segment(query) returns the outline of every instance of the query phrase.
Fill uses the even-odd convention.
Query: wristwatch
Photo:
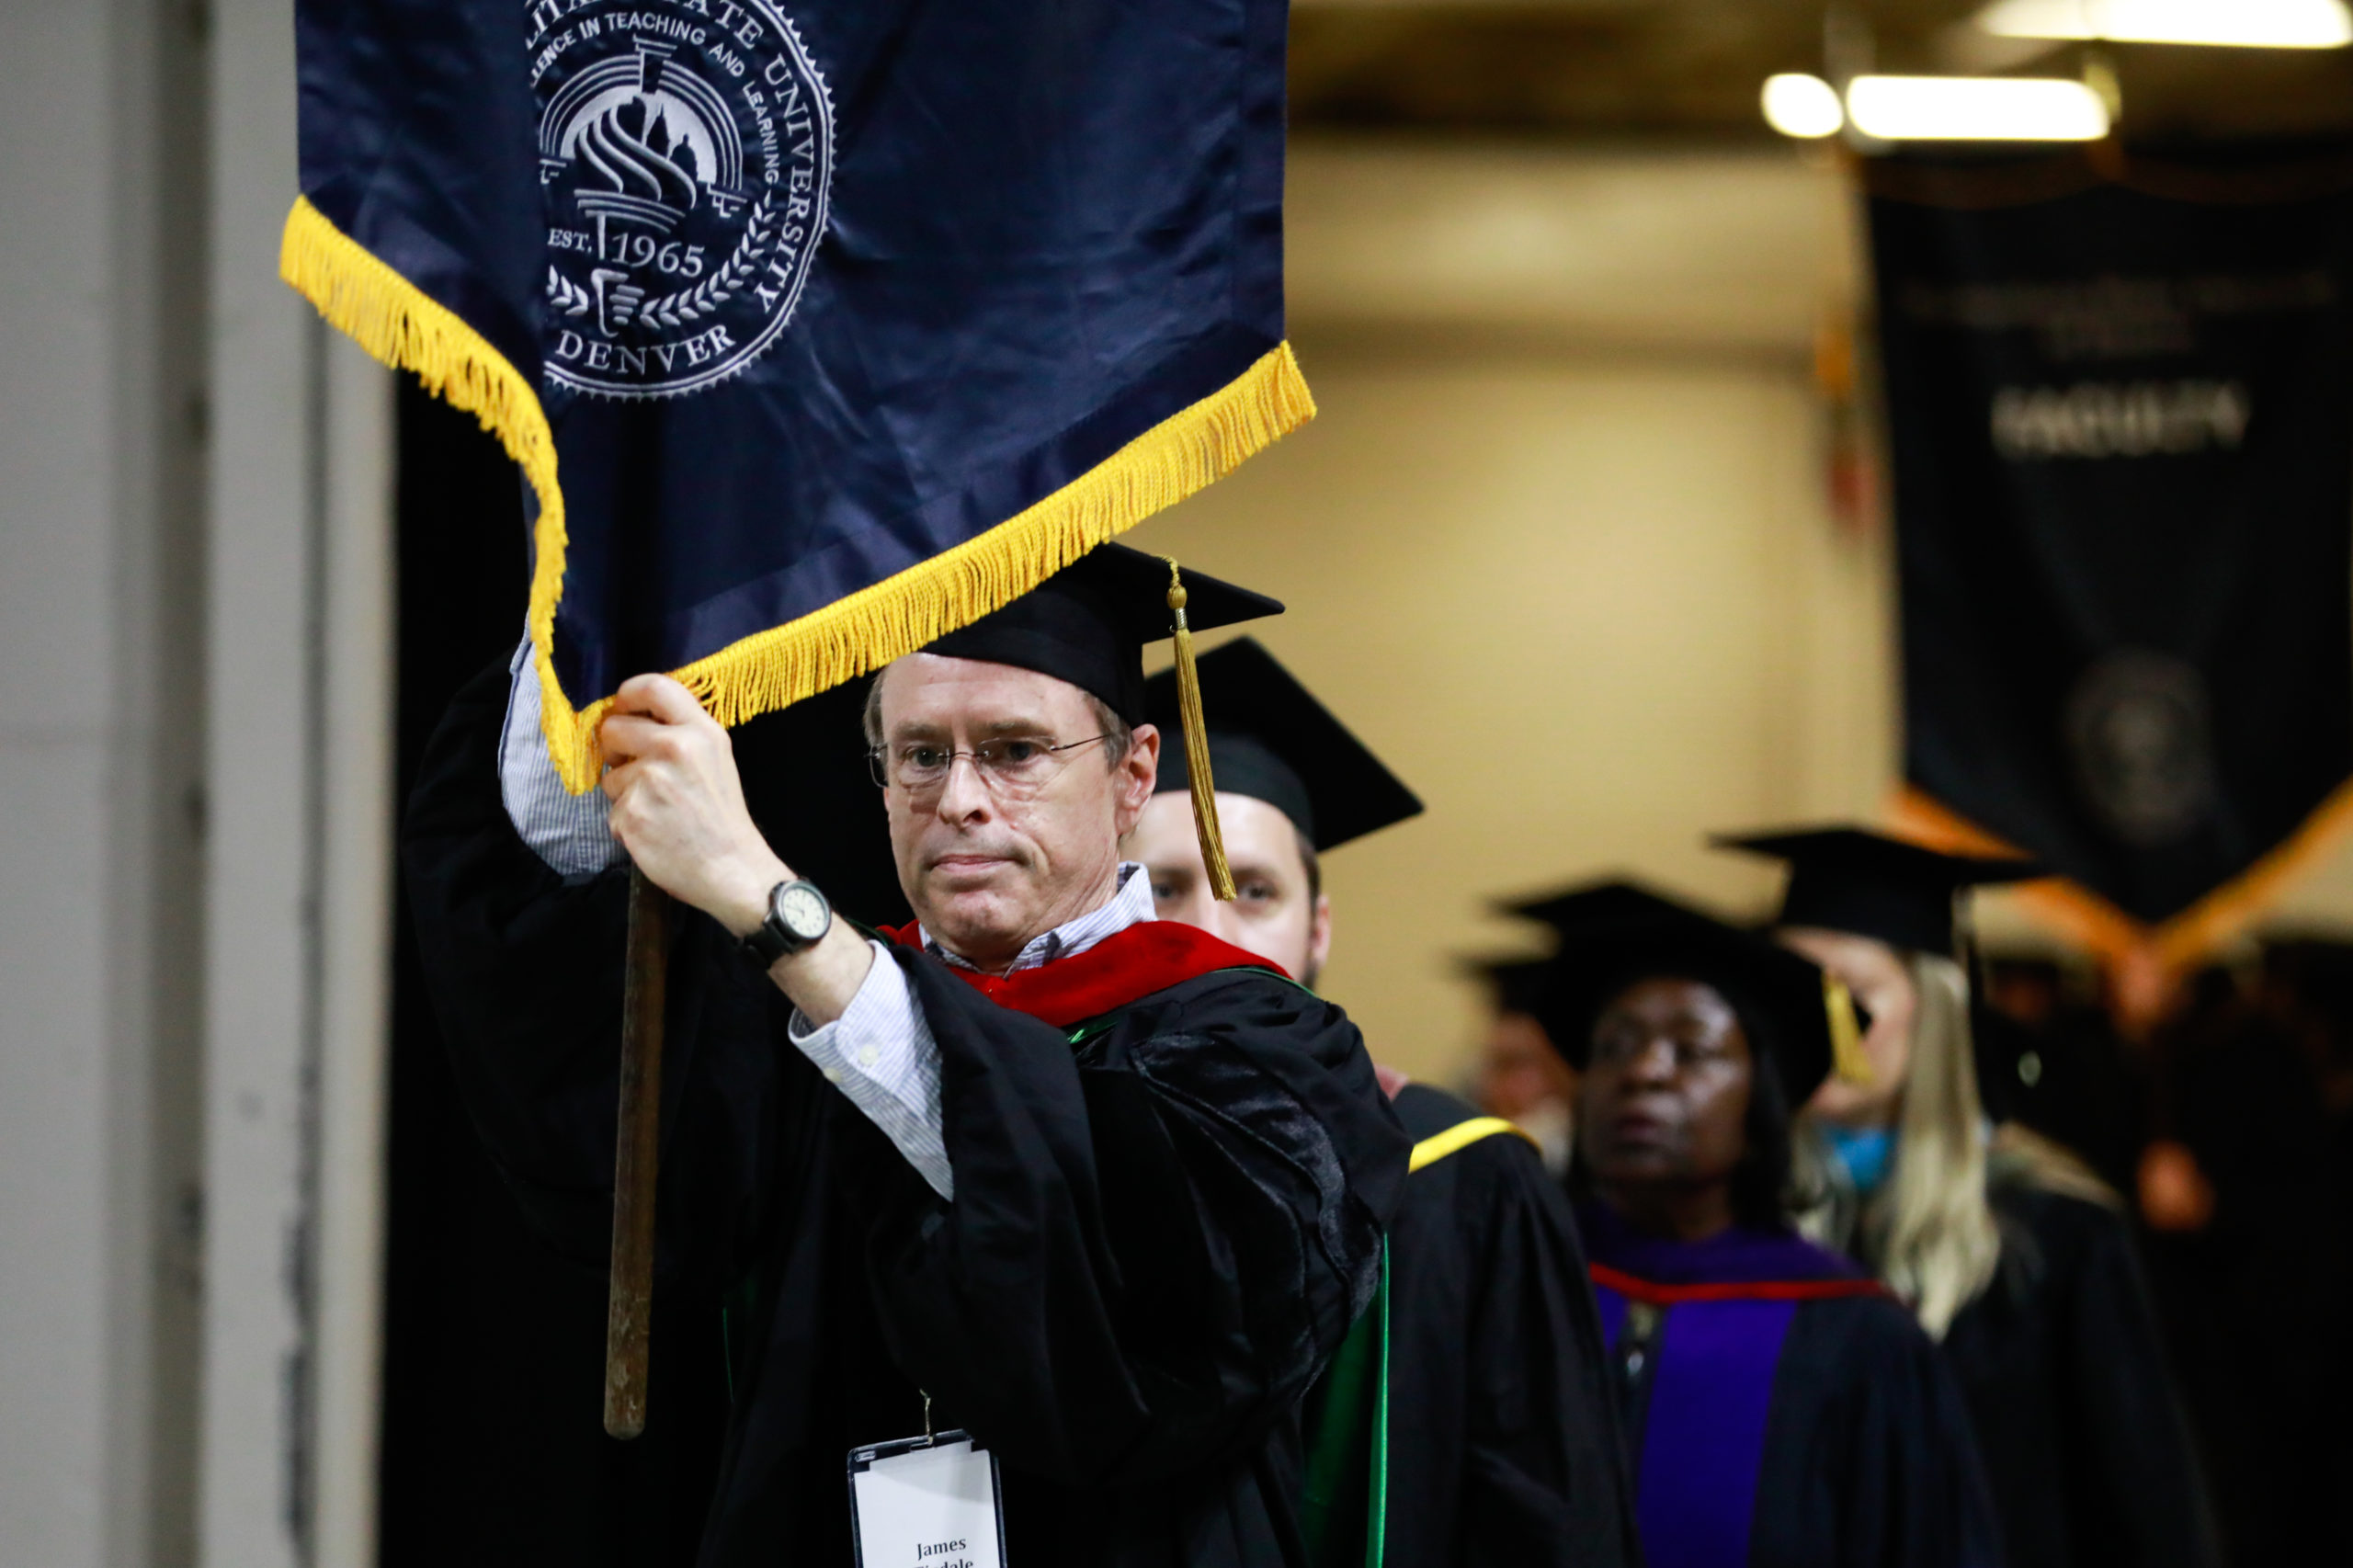
[[[779,882],[768,894],[768,912],[764,922],[743,938],[739,947],[746,959],[764,972],[782,958],[812,947],[828,933],[834,917],[828,900],[813,883],[802,879]]]

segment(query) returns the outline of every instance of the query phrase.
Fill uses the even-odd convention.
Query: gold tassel
[[[1822,977],[1824,998],[1828,1023],[1835,1076],[1851,1084],[1868,1087],[1875,1078],[1862,1050],[1860,1029],[1851,993],[1842,981],[1825,971]]]
[[[1237,892],[1224,851],[1215,801],[1208,737],[1186,607],[1188,598],[1175,559],[1167,559],[1171,580],[1166,600],[1172,614],[1180,716],[1197,835],[1215,900],[1234,901]]]

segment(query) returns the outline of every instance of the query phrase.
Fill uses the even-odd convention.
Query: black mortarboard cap
[[[1545,1000],[1556,962],[1549,957],[1465,957],[1455,960],[1459,972],[1482,983],[1487,989],[1496,1012],[1536,1014]]]
[[[1215,790],[1261,800],[1284,812],[1319,853],[1420,813],[1422,801],[1255,639],[1245,637],[1198,657],[1197,667]],[[1180,708],[1176,672],[1171,668],[1146,683],[1149,721],[1167,731],[1177,726]],[[1158,788],[1162,792],[1190,787],[1185,756],[1164,749]]]
[[[1509,911],[1542,920],[1561,934],[1552,975],[1536,1014],[1572,1066],[1584,1067],[1596,1015],[1628,985],[1647,977],[1668,976],[1701,981],[1721,992],[1740,1016],[1755,1047],[1768,1056],[1791,1106],[1802,1103],[1835,1068],[1850,1076],[1862,1075],[1859,1021],[1846,989],[1813,963],[1767,938],[1636,883],[1613,880],[1508,904]]]
[[[1947,854],[1850,825],[1716,837],[1715,846],[1784,859],[1792,869],[1776,925],[1831,929],[1873,937],[1897,948],[1949,955],[1955,951],[1955,894],[1969,887],[2031,880],[2048,873],[2033,860]]]
[[[1169,600],[1172,567],[1167,560],[1108,541],[1097,547],[1036,587],[968,626],[932,642],[924,651],[945,656],[1008,665],[1061,678],[1098,698],[1128,723],[1144,722],[1147,717],[1142,649],[1174,634],[1175,618]],[[1186,617],[1191,631],[1199,631],[1281,613],[1281,602],[1188,569],[1182,574]]]
[[[1494,907],[1500,913],[1539,921],[1560,933],[1563,940],[1579,934],[1666,924],[1716,924],[1713,915],[1637,881],[1621,878],[1580,884],[1570,889],[1498,900]]]

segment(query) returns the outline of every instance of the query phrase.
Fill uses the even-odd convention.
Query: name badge
[[[855,1449],[849,1456],[853,1534],[858,1568],[1006,1568],[996,1458],[961,1430]]]

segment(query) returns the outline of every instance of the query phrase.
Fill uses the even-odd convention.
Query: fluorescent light
[[[1803,74],[1779,74],[1768,77],[1762,87],[1761,101],[1764,118],[1774,130],[1792,138],[1817,139],[1835,135],[1844,125],[1844,112],[1836,90],[1820,77]]]
[[[2099,40],[2195,45],[2291,48],[2333,48],[2353,43],[2353,16],[2343,0],[1994,0],[1975,18],[1980,28],[1997,35],[2026,38]]]
[[[1864,75],[1852,80],[1846,99],[1847,113],[1859,131],[1881,141],[1949,140],[2018,142],[2100,140],[2109,132],[2109,114],[2100,97],[2082,82],[2062,79],[1991,77],[1932,77]]]

